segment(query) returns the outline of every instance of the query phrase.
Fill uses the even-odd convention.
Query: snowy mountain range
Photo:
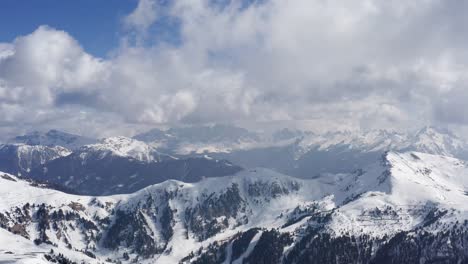
[[[249,148],[264,143],[260,134],[250,131],[246,129],[228,125],[218,125],[171,128],[166,130],[154,129],[137,135],[133,138],[147,143],[174,155],[180,155],[197,154],[219,152],[223,153],[235,150]]]
[[[406,133],[386,130],[354,131],[338,131],[319,134],[308,131],[282,129],[272,133],[256,132],[234,126],[220,125],[208,126],[182,128],[173,128],[166,130],[153,129],[148,132],[134,136],[134,138],[164,150],[168,153],[179,155],[210,153],[230,153],[238,151],[244,151],[278,147],[287,147],[294,146],[294,159],[299,159],[311,151],[325,151],[337,148],[345,148],[362,152],[391,151],[418,151],[433,154],[451,156],[462,158],[468,157],[467,142],[449,131],[432,127],[424,127],[420,130]]]
[[[129,156],[142,160],[150,160],[163,153],[167,155],[177,156],[207,154],[216,154],[233,155],[237,152],[260,151],[264,149],[285,148],[290,148],[292,159],[299,160],[311,152],[330,152],[336,149],[346,149],[350,151],[365,153],[388,151],[418,151],[432,154],[450,156],[464,159],[468,157],[468,142],[458,137],[449,131],[432,127],[425,127],[417,131],[404,133],[386,130],[354,131],[338,131],[319,134],[308,131],[282,129],[271,133],[257,132],[234,126],[226,125],[212,125],[210,126],[202,126],[171,128],[166,130],[155,129],[136,135],[132,139],[120,136],[106,138],[99,140],[54,130],[43,133],[37,131],[10,139],[7,143],[20,143],[26,145],[40,145],[49,147],[60,146],[70,150],[75,151],[86,146],[99,149],[105,149],[118,155]]]
[[[7,143],[22,143],[28,145],[39,145],[52,147],[53,146],[61,146],[65,148],[73,150],[87,144],[92,144],[97,141],[94,139],[85,137],[73,134],[52,129],[44,133],[38,131],[34,131],[27,134],[15,137],[9,140]]]
[[[450,132],[427,127],[414,133],[401,133],[385,131],[316,133],[284,129],[271,134],[259,133],[228,126],[207,126],[207,127],[155,130],[130,138],[120,136],[95,140],[56,131],[19,136],[0,147],[0,262],[49,263],[102,263],[106,262],[125,263],[464,263],[468,261],[468,253],[465,246],[468,242],[468,166],[466,162],[467,143]]]
[[[300,142],[299,146],[302,153],[306,153],[312,149],[327,150],[339,146],[346,146],[350,149],[355,149],[367,152],[395,150],[393,151],[418,151],[433,154],[449,156],[462,156],[467,154],[466,150],[467,144],[466,142],[450,132],[430,127],[425,127],[415,132],[409,133],[390,132],[386,130],[375,130],[362,133],[342,132],[330,132],[323,135],[319,135],[313,134],[303,138]]]
[[[18,258],[44,262],[48,259],[65,259],[79,263],[101,263],[107,261],[125,263],[385,263],[465,263],[468,259],[468,252],[465,246],[468,241],[468,168],[465,162],[451,157],[415,152],[387,152],[376,162],[352,173],[323,175],[314,179],[298,179],[266,169],[243,170],[232,176],[207,178],[195,183],[189,183],[173,180],[150,186],[131,194],[95,197],[71,195],[30,183],[4,172],[0,178],[0,227],[8,231],[0,233],[0,253],[9,250],[10,254],[0,254],[0,261]],[[25,247],[35,253],[25,254]]]
[[[238,171],[240,167],[247,168],[263,167],[282,173],[302,178],[312,178],[329,173],[347,173],[367,166],[376,162],[385,151],[415,151],[464,159],[467,159],[468,143],[449,132],[427,127],[413,133],[400,133],[381,130],[362,133],[352,132],[331,132],[323,134],[293,130],[283,129],[269,135],[227,125],[208,126],[162,130],[155,129],[131,138],[120,136],[96,140],[53,130],[42,134],[37,132],[15,138],[11,140],[25,142],[0,145],[0,171],[26,176],[37,180],[66,185],[84,194],[112,194],[133,192],[150,184],[161,182],[167,179],[177,179],[193,182],[205,177],[227,175]],[[88,182],[94,187],[94,191],[87,190]],[[139,182],[134,183],[138,175],[142,175]],[[102,179],[108,179],[108,183],[104,184]]]
[[[188,182],[194,182],[206,177],[223,176],[236,173],[243,168],[224,160],[220,160],[202,156],[198,157],[175,157],[159,152],[155,147],[134,139],[123,137],[113,137],[100,140],[93,144],[78,146],[72,150],[56,145],[29,145],[22,143],[16,143],[0,145],[0,171],[2,171],[53,185],[59,185],[76,193],[94,195],[102,195],[126,193],[130,193],[150,185],[170,179],[182,180]],[[50,142],[59,142],[61,141],[50,138]],[[80,136],[73,136],[74,139]]]
[[[148,132],[129,138],[120,136],[95,140],[54,130],[44,133],[35,132],[10,140],[24,142],[0,145],[0,170],[6,172],[60,184],[69,184],[75,188],[86,178],[99,179],[99,174],[107,175],[117,173],[121,179],[141,174],[148,177],[153,167],[164,167],[164,164],[195,163],[195,160],[210,164],[211,159],[224,161],[227,168],[234,164],[246,168],[264,167],[282,173],[302,178],[312,178],[328,173],[345,173],[365,167],[377,161],[385,151],[415,151],[464,159],[468,158],[468,144],[450,132],[427,127],[413,133],[402,133],[380,130],[361,133],[345,131],[331,132],[323,134],[285,129],[269,134],[254,132],[238,127],[223,125],[174,128],[166,130],[154,129]],[[125,190],[118,186],[125,185],[121,182],[105,187],[113,190],[104,190],[106,194],[132,192],[138,189]],[[183,170],[173,168],[172,171],[180,170],[176,173],[160,170],[171,177],[156,177],[162,179],[185,179]],[[195,176],[191,181],[196,180],[203,176],[209,177],[215,174],[205,171],[206,175]],[[95,192],[85,194],[97,194],[103,190],[99,189]],[[137,184],[134,188],[146,186]],[[81,179],[75,184],[71,184],[77,179]],[[161,181],[150,181],[153,184]]]
[[[430,127],[426,127],[418,131],[405,133],[393,132],[382,130],[363,132],[356,132],[342,131],[317,134],[311,132],[291,131],[281,131],[281,140],[274,140],[279,137],[265,137],[264,142],[252,144],[248,147],[236,149],[226,152],[212,152],[208,154],[213,157],[229,160],[244,167],[266,167],[286,174],[304,178],[312,178],[324,173],[344,173],[364,167],[375,162],[381,154],[387,151],[403,152],[408,151],[415,151],[464,159],[468,159],[468,145],[466,141],[449,132]]]

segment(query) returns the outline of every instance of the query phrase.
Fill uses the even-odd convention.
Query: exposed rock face
[[[246,205],[239,193],[239,188],[238,184],[234,183],[219,195],[214,193],[208,195],[205,193],[200,199],[202,200],[198,204],[185,210],[185,216],[188,229],[191,231],[202,241],[212,236],[221,232],[230,226],[229,219],[235,219],[235,224],[238,225],[244,224],[248,221],[245,215],[246,211]],[[240,217],[242,213],[244,217]]]

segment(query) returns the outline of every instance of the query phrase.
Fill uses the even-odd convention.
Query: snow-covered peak
[[[150,153],[153,149],[149,146],[143,142],[139,141],[126,137],[120,136],[115,137],[104,138],[100,145],[106,148],[111,150],[118,155],[123,156],[128,156],[133,157],[139,160],[151,160]]]
[[[60,131],[54,129],[44,133],[38,131],[34,131],[24,135],[15,137],[9,141],[15,143],[23,143],[29,145],[59,146],[74,150],[86,144],[91,144],[96,142],[96,140],[89,138]]]
[[[411,145],[415,150],[428,153],[435,154],[450,156],[457,156],[458,153],[466,151],[467,145],[464,141],[448,131],[444,131],[436,129],[432,127],[425,127],[417,132],[411,139],[412,144]]]
[[[78,152],[85,156],[90,153],[94,154],[99,153],[103,157],[110,154],[122,157],[127,157],[135,159],[141,161],[146,162],[159,161],[162,154],[158,152],[156,148],[138,140],[126,137],[119,136],[102,139],[99,143],[84,146],[80,148]]]

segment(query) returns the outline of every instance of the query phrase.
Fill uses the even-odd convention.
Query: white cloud
[[[89,122],[104,131],[111,125],[125,127],[150,126],[163,123],[240,121],[247,122],[279,120],[312,120],[321,126],[359,128],[378,126],[404,127],[429,123],[466,125],[468,121],[463,115],[463,99],[468,97],[467,85],[468,55],[464,46],[468,39],[464,29],[468,19],[461,10],[466,10],[468,4],[452,1],[425,0],[405,1],[363,0],[355,2],[307,0],[266,0],[243,6],[237,0],[223,6],[208,0],[178,0],[162,7],[156,1],[140,0],[135,10],[124,19],[124,25],[136,42],[117,47],[110,58],[100,59],[86,53],[75,39],[66,32],[43,26],[28,35],[19,37],[11,43],[0,44],[0,116],[4,130],[10,131],[15,126],[49,126],[58,125],[77,129],[77,112],[84,111]],[[152,46],[142,45],[151,27],[162,16],[170,16],[180,22],[181,43],[174,45],[168,43]]]
[[[36,105],[43,106],[52,105],[56,95],[60,93],[75,91],[82,93],[90,89],[96,83],[100,81],[105,73],[105,63],[84,52],[77,42],[65,32],[49,28],[45,26],[41,26],[35,31],[29,35],[17,38],[13,43],[11,51],[9,55],[0,60],[0,78],[9,91],[10,94],[15,93],[17,97],[27,103],[32,103]]]
[[[132,42],[139,45],[147,38],[147,32],[151,25],[156,21],[158,17],[158,13],[156,0],[139,0],[136,8],[128,16],[124,17],[123,22],[124,26],[127,31],[127,35],[123,39],[124,45],[132,45],[127,42]]]
[[[0,43],[0,60],[1,60],[10,56],[14,54],[14,52],[13,45],[8,43]]]
[[[140,28],[147,29],[152,24],[156,21],[157,17],[156,10],[156,4],[154,0],[140,0],[135,10],[127,16],[125,17],[124,22],[127,27],[132,28]]]

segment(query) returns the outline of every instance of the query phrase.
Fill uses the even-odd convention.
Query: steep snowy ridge
[[[339,213],[336,213],[329,227],[338,233],[349,232],[356,234],[368,233],[374,236],[392,235],[398,232],[411,230],[423,221],[424,214],[432,210],[453,210],[452,214],[446,216],[453,216],[454,221],[468,218],[467,194],[468,188],[468,168],[464,162],[453,158],[414,152],[402,153],[391,152],[386,154],[382,162],[383,170],[372,166],[366,171],[360,171],[342,190],[348,192],[348,198],[354,198],[340,207]],[[387,209],[387,215],[381,213]]]
[[[0,179],[0,227],[27,238],[37,244],[71,250],[80,253],[69,256],[74,259],[93,257],[98,262],[108,258],[126,263],[133,261],[141,263],[225,263],[245,261],[252,263],[326,263],[332,257],[346,263],[387,263],[383,259],[406,264],[411,257],[428,260],[443,259],[467,261],[468,253],[460,244],[467,239],[468,199],[467,168],[465,163],[454,158],[413,152],[402,153],[388,152],[376,163],[350,174],[323,175],[315,179],[303,180],[287,176],[265,169],[244,170],[233,176],[206,179],[192,184],[173,180],[150,186],[132,194],[103,197],[76,196],[34,186],[8,174],[1,174]],[[447,249],[447,240],[452,241],[452,247]],[[421,239],[420,243],[414,245],[414,238]]]
[[[401,198],[405,198],[411,201],[423,201],[425,200],[440,204],[451,205],[457,205],[457,208],[466,208],[463,203],[467,197],[465,192],[468,191],[468,170],[465,162],[457,159],[444,156],[431,155],[423,153],[418,153],[413,152],[402,154],[392,153],[388,154],[387,159],[392,166],[391,171],[394,179],[393,183],[396,189],[402,191],[396,194]],[[412,178],[407,176],[412,174]]]

